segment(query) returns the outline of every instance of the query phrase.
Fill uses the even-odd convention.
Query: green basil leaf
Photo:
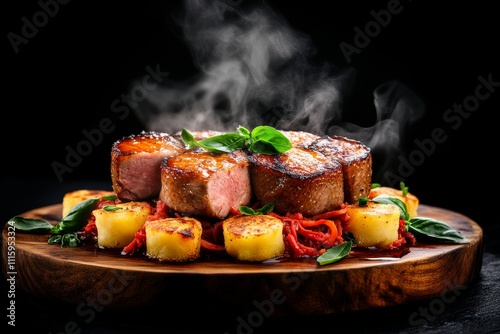
[[[256,153],[271,154],[282,153],[292,148],[292,145],[290,141],[284,134],[272,127],[268,126],[258,126],[252,130],[251,135],[251,144],[249,149]]]
[[[402,195],[406,197],[409,192],[409,188],[405,186],[405,183],[401,181],[400,184],[400,190],[402,191]]]
[[[200,147],[216,153],[228,153],[237,150],[247,148],[253,152],[265,154],[273,154],[282,153],[292,148],[291,142],[284,134],[270,126],[258,126],[251,131],[239,125],[238,132],[231,132],[211,137],[198,141],[187,130],[183,129],[181,133],[181,137],[184,142],[189,148]]]
[[[245,206],[241,206],[240,205],[239,210],[243,215],[255,215],[257,214],[255,210],[252,208]]]
[[[349,232],[345,232],[345,230],[343,234],[343,239],[347,241],[353,241],[351,242],[355,243],[355,239],[353,234]]]
[[[282,152],[277,151],[276,147],[271,143],[262,141],[257,141],[259,142],[254,142],[249,146],[249,150],[250,150],[255,153],[258,153],[267,155],[271,155],[280,153]]]
[[[54,234],[48,239],[48,243],[51,244],[60,244],[62,248],[63,247],[76,247],[80,245],[81,241],[78,237],[76,233],[68,233],[64,234]]]
[[[358,205],[361,206],[366,206],[369,201],[369,198],[367,197],[362,197],[358,198]]]
[[[105,206],[104,205],[103,210],[108,211],[114,211],[121,210],[124,208],[122,207],[121,207],[113,205],[107,205],[109,206]]]
[[[212,151],[224,153],[227,153],[245,148],[245,138],[241,135],[237,133],[226,133],[226,134],[214,136],[200,141],[198,143],[199,146]]]
[[[107,196],[105,196],[101,197],[105,200],[110,201],[116,201],[117,198],[116,195],[111,195]]]
[[[66,233],[77,232],[87,224],[90,217],[91,213],[95,208],[100,199],[96,198],[94,199],[88,199],[79,203],[72,208],[65,217],[63,217],[62,221],[52,228],[52,232],[58,234],[62,234]]]
[[[189,148],[193,148],[198,146],[198,144],[193,135],[186,130],[184,128],[181,132],[181,138],[186,145],[188,145]]]
[[[332,263],[337,262],[342,259],[346,257],[350,252],[352,247],[352,241],[346,241],[346,242],[331,248],[317,258],[317,262],[321,265],[331,264]]]
[[[16,216],[9,220],[8,224],[13,225],[17,231],[28,232],[28,233],[39,234],[48,233],[52,230],[53,225],[48,222],[49,221],[39,219],[27,218]]]
[[[61,243],[61,247],[78,247],[81,242],[76,234],[77,233],[69,233],[62,235]]]
[[[273,210],[274,208],[274,204],[272,203],[268,203],[259,209],[258,212],[262,214],[267,214]]]
[[[371,189],[377,188],[382,186],[380,185],[382,184],[376,183],[372,183],[371,185]]]
[[[409,218],[409,214],[405,203],[399,199],[399,198],[383,194],[372,199],[372,201],[382,204],[390,204],[398,206],[400,209],[401,215],[400,213],[400,218],[404,218],[407,221]]]
[[[239,207],[239,211],[244,215],[260,215],[260,214],[264,215],[269,213],[274,208],[274,204],[273,203],[269,203],[257,210],[253,210],[255,209],[245,206],[241,206]]]
[[[48,240],[48,244],[60,244],[62,239],[63,234],[52,234],[49,238]]]
[[[240,125],[237,129],[241,135],[243,135],[246,139],[250,138],[251,132],[249,130],[244,127]]]
[[[461,234],[461,233],[444,222],[435,219],[422,217],[416,217],[409,220],[407,224],[407,228],[409,232],[413,233],[417,237],[426,237],[444,242],[453,243],[466,243],[470,241]]]

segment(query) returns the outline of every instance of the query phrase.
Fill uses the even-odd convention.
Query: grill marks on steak
[[[359,198],[368,196],[370,191],[372,179],[372,157],[371,150],[360,142],[340,136],[334,136],[332,137],[323,137],[310,144],[308,148],[321,153],[332,159],[340,162],[342,166],[344,183],[344,197],[345,201],[352,204],[357,203]]]
[[[174,210],[186,215],[198,215],[216,218],[224,218],[229,215],[231,209],[237,209],[242,205],[248,205],[252,197],[248,161],[246,154],[241,151],[234,152],[227,154],[216,154],[202,150],[191,150],[182,154],[164,159],[161,165],[161,189],[158,198]]]
[[[344,196],[343,188],[342,167],[339,163],[328,158],[321,153],[293,146],[289,151],[275,155],[253,154],[249,155],[251,180],[253,192],[257,200],[262,204],[274,203],[274,211],[280,214],[293,213],[299,212],[307,216],[313,215],[336,209],[343,204]]]
[[[174,156],[184,152],[186,148],[183,142],[168,134],[155,132],[143,132],[139,134],[126,137],[114,143],[111,152],[111,173],[112,187],[118,198],[124,201],[137,201],[157,198],[161,189],[160,168],[161,162],[164,157]]]

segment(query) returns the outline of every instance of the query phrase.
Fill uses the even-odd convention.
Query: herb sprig
[[[353,241],[347,241],[338,245],[328,249],[328,250],[317,258],[318,265],[325,265],[337,262],[346,257],[350,253],[352,246]]]
[[[241,206],[239,207],[239,211],[244,215],[265,215],[272,211],[274,207],[274,203],[269,203],[258,209],[254,209],[250,207],[246,206]]]
[[[59,244],[63,247],[77,247],[81,242],[78,237],[77,232],[87,225],[88,221],[92,212],[96,207],[101,198],[96,198],[94,199],[88,199],[75,205],[58,224],[54,225],[45,220],[39,219],[26,218],[18,216],[11,218],[8,223],[15,226],[16,230],[29,233],[50,233],[48,241],[49,244]],[[116,196],[107,196],[103,199],[110,200],[115,200]]]
[[[181,130],[181,137],[183,141],[189,148],[200,147],[216,153],[227,153],[246,148],[252,152],[271,155],[285,152],[292,148],[290,140],[281,132],[270,126],[257,126],[251,131],[242,126],[238,126],[237,132],[230,132],[223,134],[214,136],[197,141],[192,134],[185,129]]]
[[[398,198],[389,196],[390,195],[379,195],[371,200],[378,203],[396,205],[401,210],[400,218],[405,219],[406,230],[414,235],[418,239],[419,237],[441,242],[446,243],[466,243],[470,241],[460,233],[460,232],[444,222],[436,219],[424,217],[416,217],[410,218],[407,208],[405,203]]]

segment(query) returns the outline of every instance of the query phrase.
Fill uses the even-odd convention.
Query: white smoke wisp
[[[360,141],[369,147],[374,154],[374,180],[380,179],[381,173],[393,164],[396,156],[400,155],[406,128],[421,117],[424,111],[423,103],[406,85],[397,81],[386,82],[373,90],[376,124],[367,128],[343,121],[345,100],[352,92],[356,77],[355,69],[340,69],[328,63],[317,64],[312,60],[316,53],[309,36],[293,29],[284,18],[263,2],[258,6],[250,8],[242,6],[232,11],[220,12],[217,8],[199,0],[186,1],[178,23],[199,74],[182,82],[171,81],[168,77],[157,89],[150,91],[145,99],[134,110],[147,130],[174,133],[182,129],[196,130],[234,131],[240,125],[250,128],[260,125],[270,125],[282,130],[301,130],[320,135],[339,135]]]
[[[284,18],[265,5],[248,9],[238,8],[238,12],[227,12],[227,17],[222,17],[216,7],[207,5],[205,1],[187,1],[179,23],[182,29],[185,41],[192,55],[193,62],[200,71],[198,76],[181,83],[165,80],[161,87],[148,93],[147,97],[134,111],[148,130],[174,132],[184,128],[192,130],[209,129],[223,131],[234,131],[239,124],[251,128],[264,123],[285,130],[298,129],[318,134],[324,134],[330,121],[341,118],[342,90],[349,86],[353,70],[335,70],[330,64],[311,65],[310,58],[315,55],[315,50],[308,36],[293,29]]]
[[[426,108],[422,99],[406,85],[400,81],[394,80],[380,85],[373,91],[374,103],[377,118],[374,126],[362,128],[351,123],[345,124],[340,123],[331,127],[328,131],[328,135],[338,135],[359,140],[371,149],[374,155],[374,160],[373,180],[379,180],[384,179],[383,173],[390,169],[394,169],[395,157],[406,154],[402,143],[406,133],[410,126],[420,119],[425,112]]]

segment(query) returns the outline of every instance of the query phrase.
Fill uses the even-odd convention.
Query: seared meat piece
[[[344,196],[342,170],[341,164],[330,159],[318,152],[295,147],[286,152],[274,155],[254,154],[249,155],[252,187],[256,199],[263,205],[270,203],[274,203],[274,211],[280,214],[293,213],[301,213],[306,216],[310,216],[339,208],[344,203]]]
[[[303,131],[279,131],[282,133],[289,139],[292,144],[293,147],[306,148],[310,145],[315,141],[321,138],[321,137],[311,133]]]
[[[161,160],[165,157],[170,157],[186,151],[185,145],[180,141],[167,133],[149,132],[143,132],[137,135],[132,135],[115,142],[112,147],[111,154],[111,176],[113,189],[119,199],[123,201],[139,201],[157,198],[161,188],[160,170]]]
[[[370,148],[358,141],[339,136],[325,137],[317,140],[307,147],[310,149],[322,153],[333,160],[338,161],[342,164],[344,185],[344,195],[345,201],[351,204],[355,204],[360,197],[367,197],[370,191],[372,179],[372,157]]]
[[[164,159],[161,165],[161,188],[159,199],[172,209],[183,214],[219,218],[225,218],[229,214],[231,209],[237,209],[242,205],[248,205],[251,199],[252,194],[247,156],[241,151],[237,151],[227,154],[217,154],[201,150],[191,150],[179,155]]]

